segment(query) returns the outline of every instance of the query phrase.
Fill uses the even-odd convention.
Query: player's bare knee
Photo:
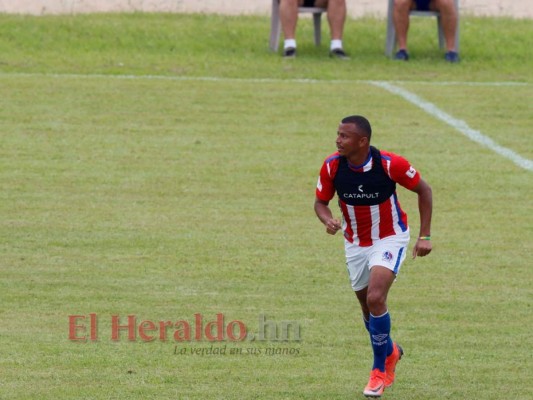
[[[367,295],[367,306],[371,314],[375,315],[375,316],[383,314],[386,310],[386,296],[382,293],[378,291],[369,291]]]

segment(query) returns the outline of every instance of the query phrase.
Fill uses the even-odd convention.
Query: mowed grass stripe
[[[0,76],[12,76],[16,77],[21,76],[37,77],[42,76],[57,78],[74,78],[135,79],[183,81],[237,82],[250,83],[292,83],[321,84],[325,83],[342,84],[352,83],[361,84],[370,84],[386,90],[401,97],[420,108],[429,114],[449,125],[464,136],[501,156],[510,160],[519,167],[529,171],[533,171],[533,161],[521,155],[510,149],[500,145],[492,139],[478,130],[471,128],[468,123],[445,112],[434,104],[405,89],[394,85],[398,84],[407,83],[407,81],[392,81],[346,80],[289,79],[263,78],[231,78],[211,76],[195,77],[155,75],[115,75],[93,74],[53,74],[27,73],[19,74],[7,73]],[[440,86],[444,85],[489,86],[529,86],[529,83],[513,82],[444,82],[418,81],[409,83],[414,83]]]

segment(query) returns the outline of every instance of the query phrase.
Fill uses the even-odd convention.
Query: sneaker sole
[[[382,394],[367,394],[363,393],[364,396],[368,398],[381,398],[382,396]]]
[[[366,392],[364,389],[363,394],[363,395],[368,398],[380,398],[386,388],[385,384],[383,383],[381,387],[378,389],[380,392],[381,393],[372,391]]]

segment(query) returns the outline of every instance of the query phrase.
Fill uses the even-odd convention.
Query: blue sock
[[[387,343],[387,353],[386,351],[387,358],[391,353],[392,355],[393,349],[393,341],[390,336],[390,333],[389,336]]]
[[[370,314],[369,328],[370,330],[371,340],[374,356],[374,363],[372,369],[378,369],[383,372],[385,371],[385,360],[390,351],[392,353],[392,341],[390,338],[391,320],[388,311],[382,315],[377,317]]]
[[[389,333],[389,338],[387,342],[387,358],[393,351],[393,341]],[[370,324],[368,320],[363,316],[363,321],[366,329],[370,334]],[[390,319],[390,314],[389,317]]]
[[[389,332],[389,337],[387,343],[387,353],[386,351],[387,358],[391,353],[392,355],[393,349],[393,341],[391,337]]]
[[[387,358],[393,351],[393,341],[389,333],[389,339],[387,342]],[[363,315],[363,319],[366,330],[370,333],[370,324],[368,320],[367,321]]]

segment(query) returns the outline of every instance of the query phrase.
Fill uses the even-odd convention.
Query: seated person
[[[343,49],[342,42],[343,30],[346,17],[346,4],[345,0],[280,0],[280,19],[284,36],[284,44],[283,57],[296,57],[296,43],[295,36],[298,17],[298,7],[322,7],[327,9],[327,16],[331,35],[330,56],[345,59],[349,58]]]
[[[411,10],[430,11],[438,11],[441,15],[443,32],[445,40],[446,51],[445,58],[446,61],[454,63],[459,61],[459,57],[455,45],[455,37],[458,20],[454,0],[394,0],[393,18],[399,50],[395,55],[395,59],[407,61],[409,57],[407,50],[407,34],[409,26],[409,13]]]

